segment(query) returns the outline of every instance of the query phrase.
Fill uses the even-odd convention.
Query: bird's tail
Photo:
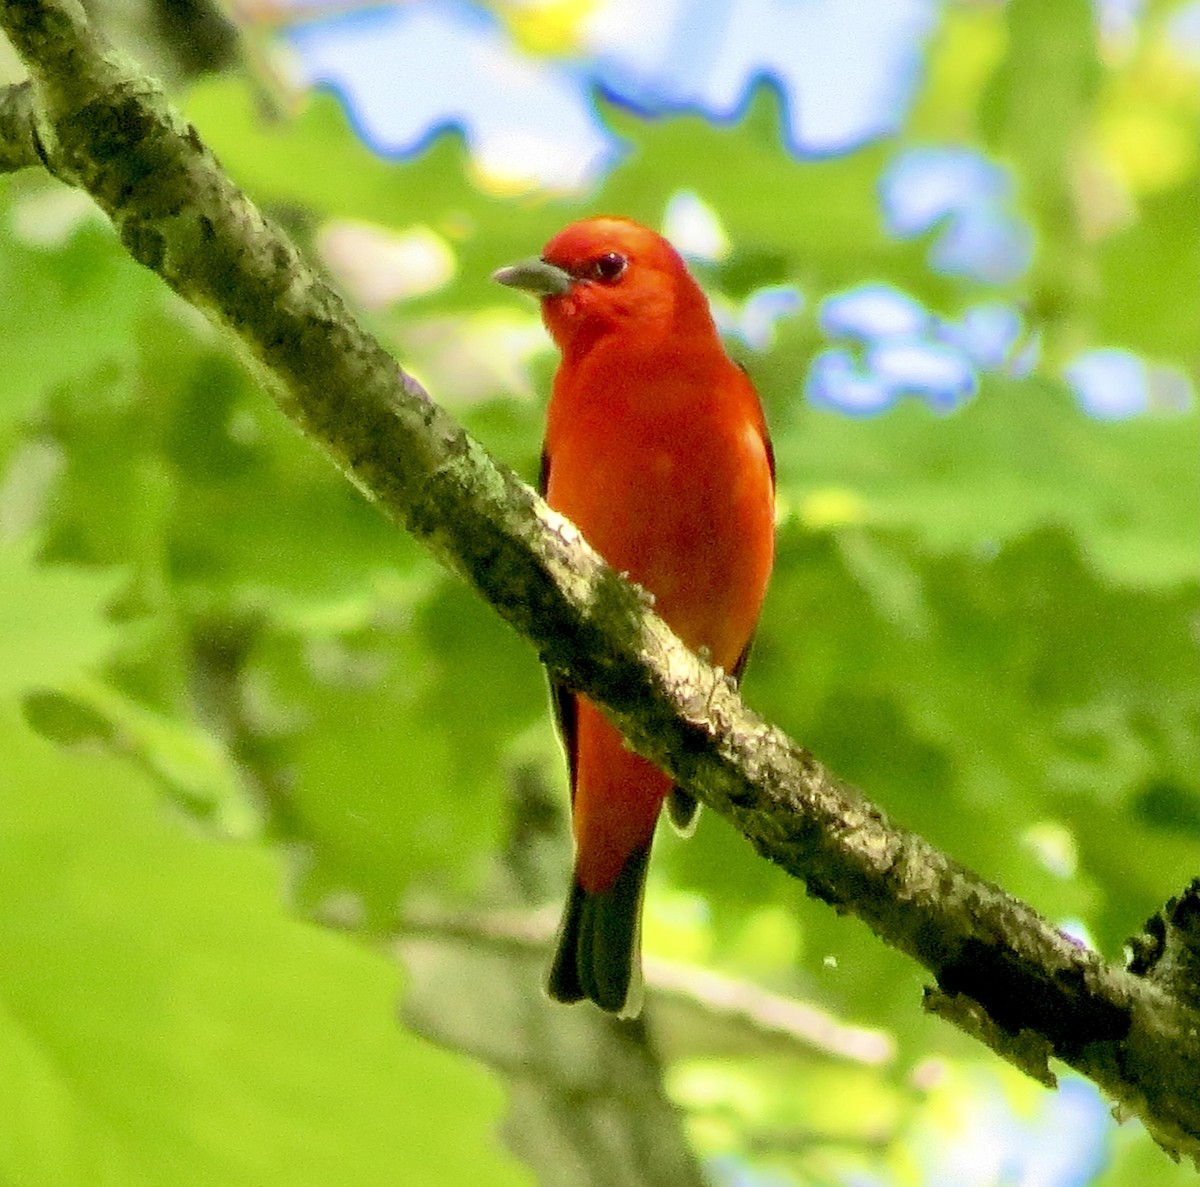
[[[552,1000],[567,1003],[588,999],[604,1010],[626,1019],[638,1016],[642,1001],[642,980],[640,954],[640,925],[642,901],[649,853],[649,846],[631,854],[612,885],[600,892],[587,891],[575,877],[559,930],[557,950],[548,975],[547,991]]]

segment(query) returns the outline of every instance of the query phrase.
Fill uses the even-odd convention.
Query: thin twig
[[[705,968],[648,954],[644,959],[644,979],[651,996],[674,1001],[735,1024],[759,1037],[780,1039],[840,1059],[873,1066],[886,1064],[895,1057],[895,1041],[886,1032],[847,1024],[815,1005],[769,992],[753,984]],[[506,950],[547,954],[559,919],[555,909],[532,911],[452,912],[414,908],[404,914],[399,936],[460,940],[476,947],[480,944]]]

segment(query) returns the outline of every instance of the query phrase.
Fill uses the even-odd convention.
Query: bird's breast
[[[725,359],[726,368],[706,382],[680,368],[658,377],[625,374],[620,381],[565,392],[557,387],[548,426],[548,501],[580,527],[586,537],[615,569],[625,572],[655,596],[657,610],[691,648],[707,647],[716,663],[732,666],[752,632],[771,566],[773,542],[773,485],[757,400],[744,377]]]

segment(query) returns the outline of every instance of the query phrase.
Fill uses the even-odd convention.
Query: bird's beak
[[[500,269],[493,273],[492,279],[505,286],[522,290],[540,298],[564,295],[570,288],[574,280],[568,272],[541,259],[530,259]]]

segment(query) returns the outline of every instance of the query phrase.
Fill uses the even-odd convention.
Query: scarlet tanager
[[[675,249],[657,233],[626,219],[605,217],[576,222],[551,239],[540,258],[499,270],[494,279],[540,297],[544,322],[561,353],[548,412],[540,489],[550,505],[574,522],[609,564],[652,593],[656,611],[687,645],[738,678],[744,666],[774,560],[774,460],[759,400],[747,376],[724,352],[705,297]],[[656,767],[630,750],[592,702],[559,686],[553,688],[556,716],[568,756],[576,853],[574,875],[547,984],[549,996],[563,1003],[589,999],[606,1011],[633,1018],[641,1007],[640,914],[649,851],[662,805],[680,830],[689,831],[700,806]]]

